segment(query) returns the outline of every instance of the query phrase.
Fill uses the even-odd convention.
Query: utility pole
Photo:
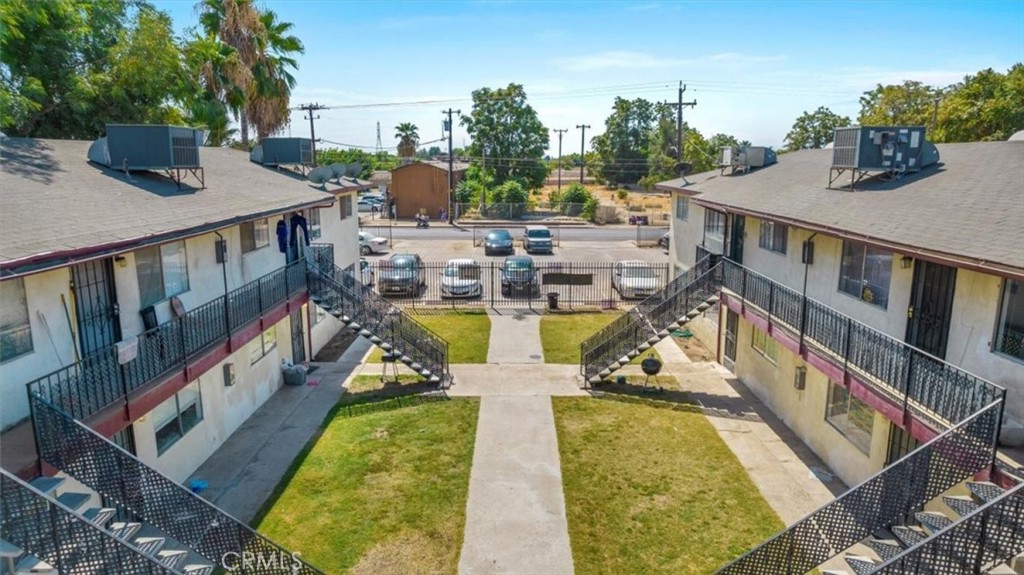
[[[380,123],[381,122],[377,121],[376,126],[376,145],[375,154],[378,155],[383,151],[382,141],[381,138]]]
[[[461,110],[453,110],[450,108],[446,111],[442,111],[443,114],[447,114],[447,120],[445,126],[448,136],[448,154],[449,158],[448,162],[449,166],[448,173],[448,221],[452,222],[455,215],[453,209],[453,189],[454,185],[453,162],[453,132],[452,117],[453,113],[461,116]]]
[[[585,130],[592,127],[589,125],[576,125],[576,129],[581,129],[581,155],[580,178],[580,184],[582,185],[584,182],[585,154]]]
[[[569,130],[567,129],[554,129],[554,131],[558,133],[559,146],[558,150],[558,170],[557,189],[560,194],[561,185],[562,165],[561,161],[562,157],[562,144],[563,134]]]
[[[680,82],[679,86],[677,103],[673,104],[666,103],[667,106],[676,108],[677,118],[677,145],[678,161],[684,161],[684,137],[682,119],[682,112],[684,107],[695,107],[697,103],[696,100],[689,102],[683,102],[683,95],[686,90],[686,85]]]
[[[314,115],[315,111],[326,109],[328,107],[318,104],[320,103],[313,103],[300,106],[299,109],[307,112],[307,117],[303,119],[308,119],[310,123],[310,127],[312,154],[312,163],[313,167],[317,167],[316,156],[316,140],[315,135],[314,120],[319,119],[320,115]]]

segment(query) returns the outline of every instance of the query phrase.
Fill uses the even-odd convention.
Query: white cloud
[[[651,69],[685,67],[707,67],[725,64],[738,65],[779,61],[785,60],[785,56],[756,56],[730,52],[707,55],[691,58],[677,58],[663,57],[637,51],[605,51],[587,55],[556,59],[556,64],[566,70],[580,72],[615,69]]]

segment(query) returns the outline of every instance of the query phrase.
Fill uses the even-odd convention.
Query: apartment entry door
[[[729,228],[725,252],[728,258],[737,263],[742,264],[743,256],[745,229],[745,216],[735,214],[731,216],[732,224]]]
[[[292,348],[292,361],[296,364],[306,361],[306,355],[303,319],[303,315],[300,309],[291,313],[290,317]],[[313,305],[311,301],[310,305]]]
[[[917,259],[915,265],[907,327],[906,342],[911,345],[944,360],[948,339],[956,278],[956,268]]]
[[[737,348],[738,314],[726,308],[725,340],[723,354],[723,365],[731,371],[735,372],[735,365]]]
[[[119,312],[114,281],[112,258],[107,258],[78,264],[71,267],[71,285],[75,306],[75,312],[77,323],[79,348],[82,358],[121,340]]]

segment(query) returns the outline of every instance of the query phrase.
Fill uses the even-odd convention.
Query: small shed
[[[412,163],[393,169],[390,189],[391,195],[395,202],[396,215],[400,218],[411,218],[422,211],[435,220],[441,208],[448,209],[450,192],[448,172],[449,166],[447,162],[432,161]],[[455,187],[462,180],[469,165],[463,162],[454,162],[452,166],[453,175],[452,186]]]

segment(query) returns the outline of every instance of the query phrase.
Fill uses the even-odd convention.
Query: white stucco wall
[[[737,355],[735,373],[744,384],[816,453],[829,468],[848,485],[855,485],[879,471],[884,466],[890,423],[881,415],[876,412],[869,454],[864,453],[825,419],[828,394],[828,377],[808,365],[805,390],[795,390],[794,381],[797,365],[805,365],[802,360],[780,345],[777,364],[773,364],[751,346],[754,326],[740,317],[737,338]]]
[[[27,383],[73,363],[76,357],[72,328],[75,323],[75,314],[70,289],[70,275],[67,267],[24,277],[24,284],[33,348],[31,352],[0,364],[0,429],[5,429],[29,416],[29,411],[26,387]]]
[[[282,385],[281,358],[291,356],[289,317],[277,323],[277,346],[254,364],[250,365],[249,343],[240,348],[225,360],[198,377],[203,405],[203,420],[158,456],[152,417],[148,414],[133,424],[137,455],[141,460],[178,482],[183,481],[196,469]],[[230,387],[224,386],[223,363],[233,363],[235,367],[236,383]]]
[[[670,224],[671,235],[670,239],[669,260],[674,266],[676,273],[689,268],[695,263],[696,253],[696,246],[701,244],[703,238],[704,216],[704,208],[690,200],[687,220],[676,219],[676,208],[675,203],[681,197],[687,197],[677,193],[673,193],[673,201]]]

